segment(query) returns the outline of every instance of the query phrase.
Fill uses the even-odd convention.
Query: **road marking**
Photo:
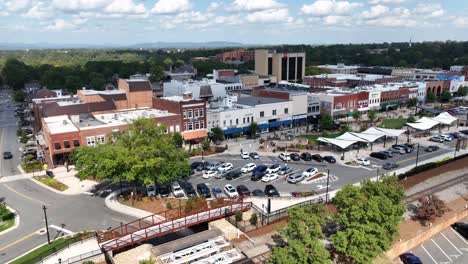
[[[71,235],[75,233],[73,232],[62,227],[61,227],[54,225],[49,225],[50,227],[59,231],[59,232],[63,232],[69,235]]]
[[[35,235],[36,235],[36,233],[40,230],[37,230],[32,233],[21,238],[13,242],[8,245],[7,245],[2,248],[0,248],[0,251],[2,251],[11,247],[31,237]]]
[[[38,203],[45,205],[50,206],[50,204],[43,202],[37,199],[35,199],[24,194],[20,193],[17,191],[13,189],[5,183],[3,185],[13,192],[25,198]]]
[[[450,228],[452,231],[453,232],[466,244],[468,245],[468,242],[459,234],[457,233],[459,232],[455,231],[451,226]]]
[[[440,234],[455,248],[462,256],[463,254],[450,240],[441,232]]]
[[[433,260],[435,264],[439,264],[432,256],[421,243],[421,248],[425,251],[432,260],[432,262]]]
[[[435,239],[431,239],[431,241],[435,244],[437,248],[439,248],[440,251],[448,258],[450,262],[454,262],[452,260],[444,250],[433,240]]]

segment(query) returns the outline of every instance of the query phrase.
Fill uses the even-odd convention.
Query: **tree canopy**
[[[331,130],[333,127],[333,120],[332,116],[328,113],[325,113],[325,112],[321,114],[320,123],[323,130]]]
[[[427,103],[431,103],[435,102],[436,98],[435,94],[433,92],[429,91],[428,91],[426,95],[426,101]]]
[[[90,147],[84,146],[73,150],[72,157],[75,163],[79,178],[84,179],[93,176],[98,179],[126,180],[132,182],[137,182],[147,184],[156,182],[167,183],[175,179],[188,176],[190,171],[187,152],[177,147],[173,135],[165,133],[165,127],[157,126],[153,119],[137,119],[129,126],[128,130],[115,132],[108,136],[108,142],[94,147]]]

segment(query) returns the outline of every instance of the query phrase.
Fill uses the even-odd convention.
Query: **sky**
[[[468,0],[295,0],[291,1],[279,0],[87,0],[0,0],[0,42],[17,43],[31,43],[121,45],[155,42],[193,42],[224,41],[254,44],[315,44],[399,42],[411,39],[415,42],[439,40],[468,40]]]

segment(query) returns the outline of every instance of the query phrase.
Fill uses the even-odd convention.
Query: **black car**
[[[193,186],[190,182],[181,181],[180,184],[185,193],[186,193],[187,197],[196,197],[197,195],[197,194]]]
[[[198,171],[202,171],[204,168],[204,163],[202,162],[193,162],[190,167],[192,171],[196,170]]]
[[[170,185],[166,184],[160,184],[158,187],[160,196],[163,197],[168,197],[171,193]]]
[[[259,165],[252,171],[251,180],[255,181],[259,181],[266,173],[266,170],[269,168],[265,165]]]
[[[416,149],[415,148],[415,144],[410,143],[406,143],[403,145],[411,149],[412,150]]]
[[[431,152],[436,151],[440,148],[439,147],[435,145],[432,145],[425,148],[426,153],[427,152]]]
[[[324,158],[319,154],[314,154],[313,156],[312,154],[312,159],[318,162],[323,162]]]
[[[236,189],[239,195],[243,197],[246,196],[250,196],[251,194],[250,190],[244,185],[238,185]]]
[[[371,157],[383,160],[387,159],[387,155],[383,154],[385,153],[377,152],[373,152],[370,154],[370,158]]]
[[[209,189],[205,183],[200,183],[196,185],[196,188],[199,195],[204,197],[207,198],[211,198],[211,193]]]
[[[329,163],[336,163],[336,159],[332,156],[324,156],[323,159]]]
[[[405,264],[422,264],[422,262],[418,257],[411,253],[405,253],[401,255],[400,256],[401,261]]]
[[[242,171],[241,173],[240,169],[234,169],[236,170],[232,170],[228,172],[225,178],[228,180],[232,180],[237,178],[241,176],[242,175]]]
[[[26,121],[21,121],[17,124],[20,126],[29,126],[30,124],[30,122]]]
[[[263,191],[259,189],[256,189],[252,191],[252,195],[258,197],[265,197],[265,193]]]
[[[455,230],[466,239],[468,239],[468,223],[458,222],[455,223],[451,225],[454,230]]]
[[[385,163],[382,167],[387,170],[390,170],[398,167],[399,165],[394,162],[389,162]]]
[[[289,155],[291,159],[291,160],[296,161],[300,161],[301,157],[298,153],[290,153],[290,155]]]
[[[12,159],[13,156],[11,152],[5,151],[7,152],[3,152],[3,158],[6,159]]]
[[[305,161],[311,161],[312,159],[312,154],[308,152],[305,152],[301,154],[301,158]]]
[[[264,192],[266,196],[271,197],[280,197],[279,193],[276,188],[272,185],[269,184],[265,186],[265,188]]]

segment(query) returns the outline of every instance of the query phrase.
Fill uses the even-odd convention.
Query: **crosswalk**
[[[325,183],[327,182],[327,178],[325,175],[324,177],[318,178],[318,179],[307,182],[306,181],[300,182],[303,184],[310,184]],[[338,177],[334,175],[330,175],[329,180],[329,182],[333,182],[338,181],[339,178]]]

